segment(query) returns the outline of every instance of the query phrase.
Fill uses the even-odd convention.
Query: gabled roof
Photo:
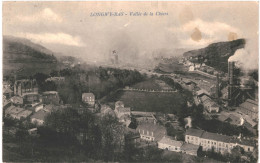
[[[158,143],[166,144],[171,146],[180,147],[182,146],[183,142],[181,141],[177,141],[170,137],[166,136],[164,136]]]
[[[19,104],[23,104],[23,98],[19,96],[14,96],[10,98],[10,100],[12,103]]]
[[[13,106],[9,106],[11,107],[8,107],[5,111],[6,116],[8,114],[17,114],[22,111],[24,111],[24,109],[19,107]]]
[[[230,117],[224,114],[220,114],[218,117],[218,121],[219,120],[223,122],[225,121]]]
[[[206,91],[202,89],[198,91],[195,93],[199,96],[203,95],[203,94],[207,95],[210,94]]]
[[[204,131],[202,130],[190,128],[186,131],[185,135],[189,135],[194,136],[201,137],[201,135],[202,135]]]
[[[205,132],[204,131],[201,137],[201,138],[206,139],[215,140],[216,141],[227,142],[228,143],[232,137],[230,136],[222,135],[215,133]]]
[[[240,117],[238,117],[232,114],[231,113],[228,119],[232,120],[231,121],[230,123],[235,125],[239,125],[240,123]]]
[[[200,146],[188,143],[184,143],[182,147],[181,146],[181,150],[188,151],[195,151],[193,150],[197,151],[199,147]]]
[[[89,98],[87,97],[95,98],[95,95],[92,93],[83,93],[82,96],[82,98]]]
[[[34,118],[40,120],[44,120],[44,118],[50,113],[44,110],[39,110],[39,111],[32,115],[31,118],[32,120]]]
[[[27,116],[31,115],[32,111],[28,110],[24,110],[20,112],[17,114],[17,116],[22,117],[29,117]]]
[[[258,112],[258,103],[256,101],[250,100],[249,99],[247,100],[239,106],[241,107],[239,108],[243,108],[256,113]]]
[[[139,124],[136,129],[136,131],[139,131],[139,128],[142,135],[143,133],[143,129],[144,131],[144,135],[148,135],[151,136],[153,132],[153,136],[155,137],[155,141],[159,141],[166,133],[166,131],[165,127],[161,126],[157,124],[144,122],[144,123]],[[148,134],[147,134],[147,130],[150,133]]]
[[[4,86],[3,91],[3,93],[12,93],[13,92],[9,87],[5,88]]]

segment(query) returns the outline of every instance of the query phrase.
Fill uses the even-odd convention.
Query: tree
[[[202,152],[202,147],[201,145],[198,149],[197,154],[198,157],[204,157],[205,155],[203,151]]]

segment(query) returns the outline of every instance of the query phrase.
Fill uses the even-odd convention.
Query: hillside
[[[186,57],[199,57],[203,59],[202,61],[206,59],[206,65],[210,66],[222,71],[227,72],[228,62],[227,62],[229,57],[233,55],[237,49],[244,48],[246,42],[245,39],[244,39],[233,40],[235,41],[222,42],[214,43],[209,45],[205,48],[194,50],[189,51],[184,53],[183,56]]]
[[[11,36],[3,36],[3,69],[4,75],[11,73],[18,73],[18,75],[26,76],[29,72],[30,75],[35,73],[38,72],[48,72],[56,68],[56,64],[57,60],[55,56],[54,57],[53,52],[38,44],[36,44],[27,39],[19,38]]]

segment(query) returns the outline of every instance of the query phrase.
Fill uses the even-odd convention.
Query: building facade
[[[42,99],[42,103],[45,104],[53,104],[57,105],[60,104],[60,98],[58,92],[54,91],[46,91],[48,92],[43,92]]]
[[[95,104],[95,95],[92,93],[83,93],[82,96],[82,102],[91,106],[94,106]]]
[[[166,129],[164,127],[154,123],[141,123],[141,125],[140,123],[136,129],[136,131],[140,134],[140,138],[143,140],[150,141],[155,141],[157,142],[163,138],[166,134]]]
[[[187,130],[185,134],[185,142],[196,145],[202,146],[202,148],[205,152],[206,151],[214,149],[214,151],[223,153],[227,152],[230,153],[232,149],[236,146],[239,146],[243,148],[245,152],[253,152],[255,146],[253,142],[249,140],[243,139],[238,139],[230,136],[222,135],[214,133],[207,132],[202,130],[194,129],[191,128]]]
[[[158,148],[162,149],[166,149],[170,151],[180,152],[181,150],[181,148],[183,144],[183,142],[181,141],[174,140],[174,139],[167,136],[165,136],[159,141],[158,142]]]

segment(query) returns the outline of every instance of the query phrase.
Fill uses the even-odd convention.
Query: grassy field
[[[120,92],[121,96],[115,100],[119,100],[123,101],[126,107],[131,107],[132,110],[137,111],[157,112],[168,113],[175,113],[177,109],[181,109],[185,103],[185,100],[181,94],[177,92],[178,93],[152,93],[146,92],[126,91],[122,92],[124,93]]]
[[[144,81],[136,84],[130,87],[133,87],[131,88],[144,89],[148,89],[161,90],[161,86],[160,88],[159,84],[156,83],[154,79],[151,79]]]
[[[162,71],[168,73],[180,73],[188,71],[188,67],[187,69],[186,67],[182,65],[177,63],[178,62],[174,62],[170,64],[164,64],[160,63],[157,68]]]

